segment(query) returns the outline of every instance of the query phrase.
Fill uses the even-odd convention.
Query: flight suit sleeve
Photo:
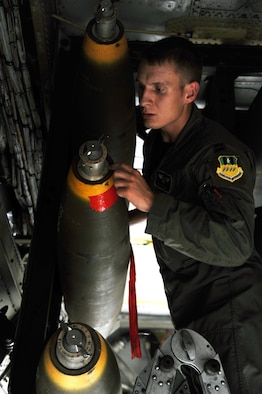
[[[239,155],[233,155],[225,150],[222,154],[214,156],[207,155],[201,158],[201,165],[193,165],[194,173],[190,178],[194,177],[198,187],[196,202],[186,202],[164,193],[158,193],[153,205],[148,214],[147,223],[145,231],[164,243],[168,247],[172,248],[193,259],[212,265],[233,267],[243,264],[251,254],[253,249],[254,227],[254,206],[253,191],[255,179],[255,162],[252,151],[243,152]]]

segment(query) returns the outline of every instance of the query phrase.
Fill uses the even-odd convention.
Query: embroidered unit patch
[[[244,172],[242,168],[238,166],[237,159],[237,157],[233,155],[227,156],[222,155],[218,157],[218,159],[220,166],[218,167],[217,168],[216,172],[219,177],[230,182],[233,182],[237,180],[243,176]]]

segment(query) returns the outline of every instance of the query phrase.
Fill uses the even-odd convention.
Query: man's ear
[[[198,82],[195,81],[190,83],[185,86],[185,103],[189,103],[193,102],[196,98],[200,89],[200,86]]]

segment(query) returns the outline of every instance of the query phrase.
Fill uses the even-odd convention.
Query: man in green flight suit
[[[151,44],[142,56],[137,75],[140,105],[145,128],[150,129],[144,141],[144,155],[143,174],[125,164],[113,164],[115,184],[118,195],[129,201],[137,208],[130,213],[130,224],[141,218],[146,218],[146,232],[152,235],[154,248],[162,276],[172,319],[176,329],[189,328],[196,331],[208,340],[220,356],[232,394],[257,394],[262,392],[262,260],[254,248],[254,206],[253,191],[256,173],[254,154],[248,147],[218,123],[204,117],[194,102],[199,92],[202,69],[202,62],[196,48],[189,40],[178,37],[169,37]]]

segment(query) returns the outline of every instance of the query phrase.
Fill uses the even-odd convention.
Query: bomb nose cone
[[[103,154],[103,150],[100,143],[97,141],[89,141],[84,144],[80,152],[80,156],[83,162],[86,161],[95,161],[101,158]]]
[[[65,349],[69,352],[74,353],[80,352],[84,347],[86,342],[85,337],[83,332],[78,329],[70,327],[66,323],[62,322],[61,323],[61,327],[62,329],[65,333],[63,340],[63,344]]]
[[[120,372],[115,355],[108,342],[95,330],[91,327],[85,324],[76,322],[68,324],[61,322],[61,326],[52,336],[47,343],[40,359],[37,371],[35,389],[36,394],[69,394],[73,393],[84,394],[122,394]]]
[[[92,181],[98,181],[104,178],[104,177],[108,172],[107,150],[104,144],[100,142],[95,140],[91,140],[86,142],[82,144],[79,150],[79,159],[77,167],[79,173],[85,180]]]

